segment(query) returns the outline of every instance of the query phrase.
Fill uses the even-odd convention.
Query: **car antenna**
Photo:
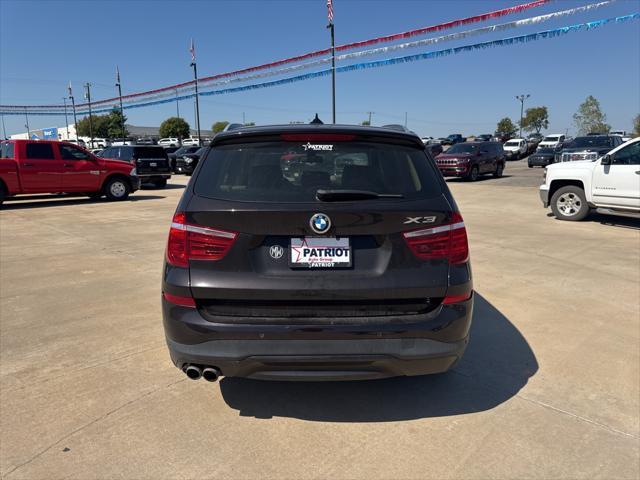
[[[319,119],[318,115],[316,112],[315,117],[310,123],[311,124],[324,124],[324,122],[323,121]]]

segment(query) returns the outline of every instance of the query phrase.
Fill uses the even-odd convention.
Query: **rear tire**
[[[167,179],[163,179],[157,180],[153,182],[153,185],[157,188],[161,189],[166,187],[167,183]]]
[[[496,178],[501,178],[503,174],[504,168],[504,164],[500,163],[499,163],[496,165],[496,169],[493,175]]]
[[[477,180],[479,175],[479,170],[477,165],[476,165],[471,168],[471,169],[466,177],[464,177],[464,180],[473,182]]]
[[[131,190],[131,188],[127,180],[123,178],[119,177],[115,177],[108,180],[104,187],[104,191],[106,196],[108,200],[113,201],[121,201],[127,199]]]
[[[553,194],[550,205],[553,213],[558,220],[577,221],[583,220],[588,215],[590,208],[587,203],[583,189],[573,185],[569,185],[559,189]]]

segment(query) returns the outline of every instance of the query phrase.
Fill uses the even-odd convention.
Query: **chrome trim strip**
[[[192,225],[186,225],[186,231],[225,238],[234,239],[237,235],[234,233],[212,229],[205,227],[200,227]]]
[[[453,230],[465,227],[464,222],[459,222],[454,224],[446,225],[425,229],[412,231],[403,233],[405,238],[411,238],[430,235]]]

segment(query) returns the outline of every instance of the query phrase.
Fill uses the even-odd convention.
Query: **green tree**
[[[527,109],[524,118],[523,117],[521,128],[526,131],[530,132],[534,131],[539,134],[542,129],[547,129],[549,124],[548,115],[548,110],[546,106],[539,107],[535,107]]]
[[[510,118],[506,117],[498,121],[497,127],[495,133],[497,137],[504,138],[508,138],[512,137],[515,133],[517,129],[516,125],[513,122]]]
[[[89,115],[78,121],[77,130],[79,136],[90,137],[92,132],[94,138],[109,138],[109,115],[91,115],[91,126],[90,124]]]
[[[128,137],[128,131],[125,124],[128,118],[117,108],[115,108],[109,113],[107,121],[108,123],[107,132],[108,130],[107,138],[122,138],[123,135],[122,128],[124,124],[124,137]]]
[[[589,95],[579,107],[578,111],[573,116],[574,122],[580,135],[585,135],[591,133],[608,133],[612,127],[606,123],[606,116],[601,110],[599,102],[597,99],[590,95]]]
[[[212,131],[215,133],[221,132],[229,123],[228,121],[216,121],[212,126]]]
[[[160,126],[159,131],[160,137],[165,138],[179,138],[177,139],[188,138],[190,135],[190,127],[188,123],[183,119],[178,117],[170,117],[163,121]]]
[[[638,114],[634,119],[634,135],[636,136],[640,136],[640,114]]]
[[[369,120],[365,120],[361,122],[361,125],[366,126],[370,126],[370,122]]]

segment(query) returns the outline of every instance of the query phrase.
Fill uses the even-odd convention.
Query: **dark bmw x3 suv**
[[[381,128],[327,125],[292,125],[245,128],[218,134],[201,159],[183,195],[171,223],[162,282],[162,304],[165,333],[172,361],[192,379],[204,378],[213,382],[220,376],[283,380],[352,380],[446,372],[460,359],[467,345],[473,305],[473,293],[466,231],[462,218],[447,185],[420,138],[410,133]]]

